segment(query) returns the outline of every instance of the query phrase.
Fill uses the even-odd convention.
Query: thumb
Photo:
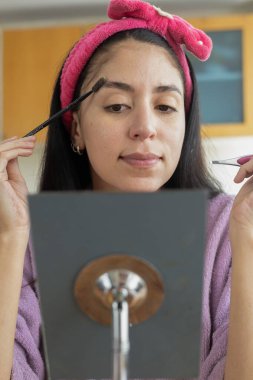
[[[21,174],[18,162],[18,158],[13,158],[15,159],[10,160],[7,165],[7,169],[8,177],[9,181],[12,181],[18,183],[25,183],[25,181],[22,175]]]

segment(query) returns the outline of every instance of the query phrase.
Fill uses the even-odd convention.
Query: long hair
[[[83,157],[78,155],[72,151],[70,135],[67,131],[63,123],[62,119],[56,119],[49,127],[41,169],[40,191],[68,190],[79,190],[92,189],[92,184],[89,160],[85,150]],[[186,117],[186,124],[185,135],[180,159],[176,169],[172,176],[163,187],[167,189],[173,188],[184,189],[198,189],[203,188],[208,190],[211,197],[216,195],[222,191],[220,185],[208,171],[202,149],[200,130],[199,107],[197,85],[196,80],[192,66],[188,59],[193,85],[193,91],[190,109]],[[78,97],[84,80],[90,72],[96,68],[96,63],[101,54],[108,51],[111,46],[122,40],[131,39],[142,42],[154,44],[167,50],[172,56],[181,74],[182,78],[184,78],[182,70],[172,49],[168,45],[167,41],[160,36],[146,29],[132,29],[134,30],[120,32],[114,35],[102,43],[97,49],[85,67],[79,78],[74,94],[74,98]],[[60,83],[61,71],[56,81],[51,103],[50,116],[61,110],[60,97]]]

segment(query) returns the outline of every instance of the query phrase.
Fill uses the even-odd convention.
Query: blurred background
[[[214,47],[210,60],[206,63],[199,63],[193,56],[189,56],[196,70],[201,100],[201,112],[203,143],[208,163],[228,193],[236,194],[240,187],[232,182],[237,169],[233,167],[223,166],[211,166],[210,161],[214,159],[223,159],[253,153],[253,54],[252,50],[253,32],[253,0],[152,0],[151,3],[170,13],[179,15],[185,18],[195,26],[205,30],[213,39]],[[82,34],[87,32],[93,25],[106,19],[107,0],[0,0],[0,140],[16,135],[22,136],[42,122],[48,117],[50,99],[56,75],[64,58],[72,45]],[[32,158],[20,160],[20,165],[31,192],[37,192],[38,172],[45,139],[45,132],[39,132],[36,150]]]

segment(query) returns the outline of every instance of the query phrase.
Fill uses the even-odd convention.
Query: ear
[[[84,150],[85,148],[85,144],[82,132],[80,120],[78,113],[79,112],[73,112],[73,117],[70,134],[71,134],[71,140],[75,146],[79,146],[80,150]]]

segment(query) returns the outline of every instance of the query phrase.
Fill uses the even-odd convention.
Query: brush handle
[[[34,135],[47,126],[52,122],[61,116],[66,112],[73,108],[79,103],[85,99],[89,96],[95,91],[92,90],[87,93],[82,95],[76,99],[66,107],[58,112],[38,126],[32,130],[24,136],[22,137],[26,137]]]
[[[63,109],[59,111],[47,120],[43,122],[43,123],[36,127],[24,136],[22,137],[26,137],[34,135],[47,126],[53,121],[60,117],[61,116],[66,112],[74,108],[76,105],[84,100],[92,94],[97,92],[100,88],[104,86],[107,81],[104,77],[101,77],[95,84],[90,91],[82,95],[76,99]]]
[[[236,166],[240,167],[242,165],[246,163],[251,159],[253,158],[253,155],[244,155],[246,156],[241,156],[239,157],[222,160],[218,160],[212,161],[212,164],[218,164],[225,165]]]
[[[253,158],[253,155],[249,155],[251,156],[244,156],[240,157],[237,161],[240,165],[242,165],[246,163],[251,159]]]

